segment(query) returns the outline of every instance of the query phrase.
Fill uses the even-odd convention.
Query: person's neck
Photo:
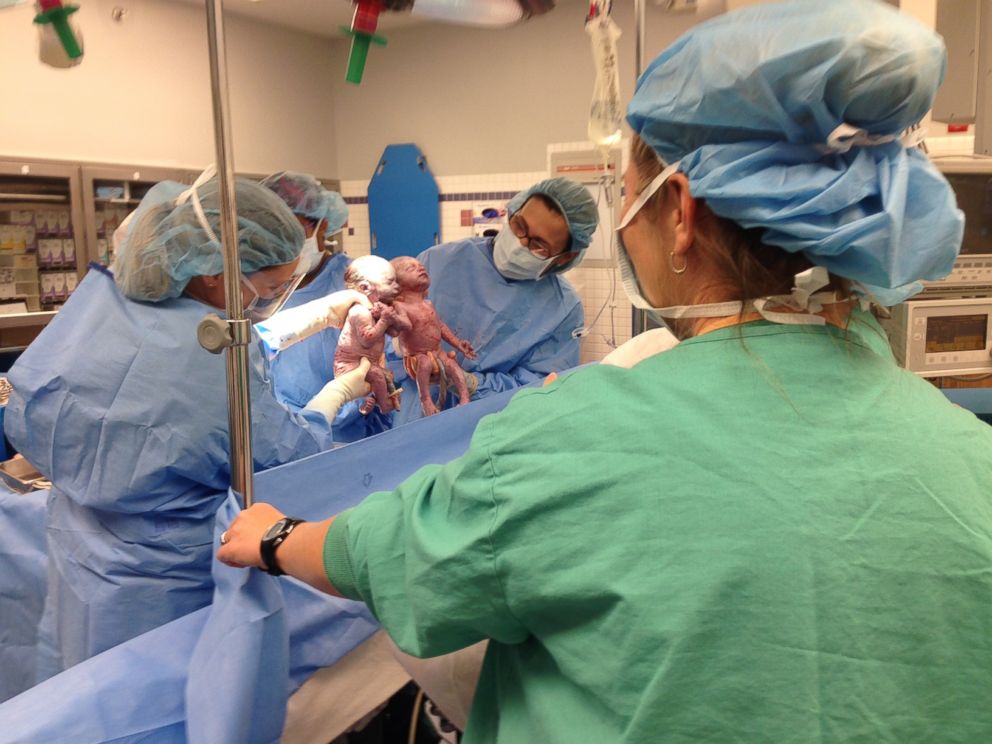
[[[724,328],[735,326],[762,320],[761,314],[755,311],[751,311],[744,314],[721,318],[700,318],[694,324],[692,336],[698,336]],[[821,311],[813,314],[823,317],[827,324],[846,330],[849,323],[855,300],[847,300],[842,302],[825,305]],[[773,312],[805,314],[807,312],[784,306],[774,307],[767,308]]]
[[[215,309],[226,310],[226,303],[224,299],[223,289],[219,293],[216,289],[212,289],[207,286],[201,277],[193,277],[187,284],[183,291],[183,295]]]
[[[402,289],[393,300],[395,302],[406,302],[410,303],[417,302],[421,302],[426,298],[427,290],[420,291],[412,289]]]

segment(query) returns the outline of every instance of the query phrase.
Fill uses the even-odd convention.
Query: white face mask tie
[[[678,161],[666,167],[659,175],[655,177],[641,193],[637,197],[617,227],[617,231],[621,230],[628,225],[644,205],[678,170],[679,163]]]
[[[751,301],[753,308],[765,319],[775,323],[795,325],[823,325],[827,322],[824,317],[817,314],[823,310],[824,305],[831,304],[837,300],[832,292],[816,292],[830,282],[829,274],[824,267],[817,266],[795,275],[795,286],[791,294],[761,298]],[[769,306],[785,306],[794,310],[807,312],[777,312],[769,310]]]
[[[667,181],[677,171],[678,161],[665,168],[637,197],[622,219],[616,230],[617,247],[616,258],[621,277],[621,282],[626,295],[633,306],[646,312],[656,324],[663,327],[667,326],[666,321],[642,294],[633,264],[626,249],[621,232],[632,220],[644,205]]]
[[[719,318],[735,316],[750,310],[756,311],[764,319],[774,323],[792,325],[825,325],[826,319],[818,313],[827,305],[839,302],[833,292],[817,292],[830,282],[829,274],[824,267],[816,266],[795,275],[795,286],[790,294],[770,296],[744,301],[734,301],[696,305],[676,306],[655,309],[656,313],[665,318]],[[786,307],[798,312],[773,311],[772,307]]]
[[[918,146],[925,138],[927,132],[926,128],[910,129],[900,134],[881,135],[877,134],[872,134],[863,129],[843,122],[835,128],[827,137],[826,143],[818,146],[821,152],[843,154],[849,151],[854,147],[872,147],[897,142],[903,147],[908,149]]]
[[[215,176],[216,172],[215,165],[210,163],[206,168],[188,189],[182,192],[175,200],[175,205],[178,206],[183,204],[188,201],[192,202],[193,208],[199,223],[211,241],[220,245],[221,241],[217,237],[207,219],[198,194],[198,188]]]

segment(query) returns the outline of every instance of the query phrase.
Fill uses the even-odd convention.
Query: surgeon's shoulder
[[[561,273],[552,274],[542,281],[536,282],[536,286],[546,293],[552,293],[558,297],[561,304],[571,307],[581,305],[581,298],[569,280]]]
[[[568,280],[568,279],[562,276],[555,276],[564,304],[575,306],[581,306],[581,298],[577,291]]]
[[[534,417],[552,413],[560,409],[564,411],[575,411],[607,405],[609,401],[627,395],[627,388],[631,383],[631,370],[609,365],[593,363],[562,373],[553,373],[545,378],[542,384],[520,389],[503,411],[511,416]]]
[[[466,239],[439,244],[431,247],[423,251],[417,256],[417,260],[426,265],[433,260],[444,258],[448,258],[458,255],[464,251],[476,248],[479,240],[485,242],[486,238],[466,238]]]
[[[545,385],[520,389],[502,411],[484,417],[477,428],[472,444],[478,452],[493,456],[529,450],[541,442],[559,442],[563,436],[575,447],[581,441],[595,440],[605,432],[619,432],[629,429],[632,419],[631,410],[636,403],[625,386],[623,377],[629,370],[601,365],[592,365],[562,374]]]

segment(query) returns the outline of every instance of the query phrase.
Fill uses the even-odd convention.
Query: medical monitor
[[[992,374],[992,298],[916,298],[892,308],[890,317],[882,320],[897,360],[907,369],[926,378],[953,375]]]
[[[945,176],[954,190],[959,208],[964,212],[965,218],[964,236],[960,254],[950,275],[942,280],[924,283],[928,291],[964,291],[982,288],[992,291],[992,157],[966,156],[936,157],[933,162]]]

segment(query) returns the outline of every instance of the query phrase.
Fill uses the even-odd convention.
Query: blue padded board
[[[416,256],[425,249],[438,243],[440,234],[439,207],[439,190],[425,158],[415,144],[396,144],[385,148],[368,187],[368,200],[372,253],[388,260],[400,256]]]

